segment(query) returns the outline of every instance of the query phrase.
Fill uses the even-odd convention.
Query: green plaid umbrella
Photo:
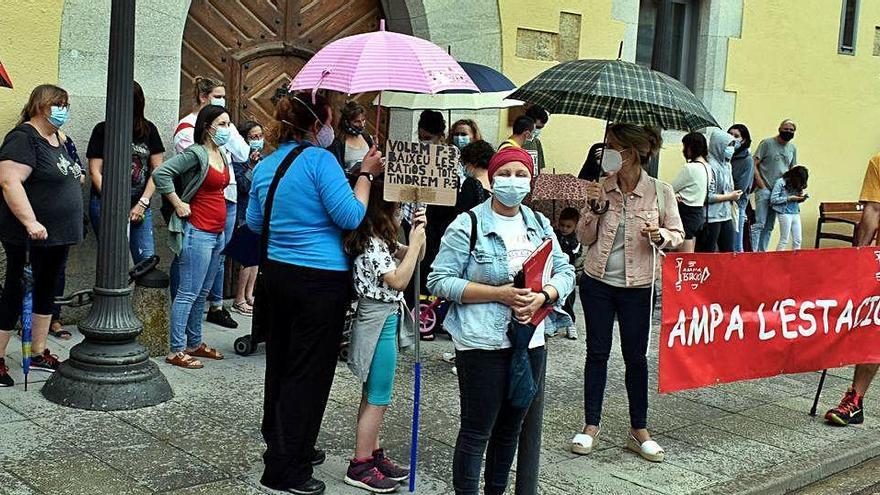
[[[551,113],[570,114],[597,118],[612,122],[654,126],[664,129],[673,129],[691,131],[707,127],[719,127],[716,121],[698,98],[682,83],[664,74],[633,63],[620,60],[593,60],[587,59],[561,63],[545,71],[519,88],[509,98],[525,101],[542,107]]]

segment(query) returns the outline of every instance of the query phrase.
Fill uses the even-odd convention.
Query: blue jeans
[[[746,210],[749,200],[747,195],[743,195],[738,201],[739,211],[738,225],[738,229],[735,233],[734,242],[734,252],[740,253],[744,252],[744,239],[745,231],[744,231],[747,214]]]
[[[751,231],[752,250],[755,252],[766,252],[768,248],[771,235],[775,225],[776,215],[770,204],[770,200],[771,190],[767,188],[763,189],[757,189],[755,192],[755,222],[752,226]]]
[[[133,261],[136,264],[154,255],[155,251],[151,208],[145,211],[144,219],[141,223],[137,225],[129,223],[129,238],[130,250]],[[96,237],[99,237],[100,228],[101,198],[96,196],[92,195],[90,199],[89,208],[89,216],[91,225]]]
[[[207,298],[210,308],[221,308],[223,304],[225,269],[225,255],[220,254],[220,265]],[[234,231],[236,219],[237,208],[236,204],[226,200],[227,215],[223,234],[224,238],[223,247],[225,247],[230,241]]]
[[[171,307],[170,350],[175,352],[198,347],[202,342],[202,317],[206,298],[219,265],[219,257],[224,245],[224,235],[202,231],[186,222],[184,229],[182,247],[177,258],[179,285]]]

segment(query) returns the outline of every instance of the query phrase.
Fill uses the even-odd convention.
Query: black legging
[[[697,237],[696,252],[706,252],[711,253],[715,252],[728,253],[734,251],[735,235],[735,230],[733,220],[728,220],[723,222],[707,223]]]
[[[30,246],[30,259],[34,281],[33,290],[33,313],[40,315],[51,315],[53,311],[56,286],[59,274],[63,270],[69,246]],[[0,296],[0,330],[12,331],[21,315],[24,292],[23,277],[26,259],[26,247],[3,242],[2,245],[6,255],[6,276],[2,296]]]

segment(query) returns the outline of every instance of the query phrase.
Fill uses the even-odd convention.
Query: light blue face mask
[[[69,107],[54,106],[54,104],[51,108],[51,113],[48,119],[51,124],[57,128],[62,127],[69,119]]]
[[[730,145],[725,148],[724,155],[726,160],[729,161],[731,160],[734,154],[736,149],[734,145]]]
[[[218,106],[223,107],[225,108],[226,104],[226,100],[225,97],[212,97],[209,104]]]
[[[537,139],[540,137],[542,130],[542,128],[537,128],[537,126],[533,134],[533,139]]]
[[[214,127],[214,133],[212,137],[213,141],[218,147],[227,144],[230,138],[230,131],[229,127]]]
[[[495,177],[492,186],[492,191],[495,198],[504,205],[511,208],[520,205],[525,198],[531,191],[531,179],[528,177]]]
[[[263,149],[264,145],[264,139],[260,138],[261,139],[253,139],[249,141],[250,148],[251,150],[260,151]]]
[[[466,135],[454,135],[452,137],[453,143],[457,148],[462,149],[470,143],[470,136]]]

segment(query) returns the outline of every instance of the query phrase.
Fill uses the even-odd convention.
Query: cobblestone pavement
[[[819,374],[813,373],[784,376],[665,395],[656,394],[656,373],[652,371],[649,422],[656,439],[668,451],[665,464],[649,464],[624,448],[628,424],[622,359],[616,346],[610,364],[601,440],[592,456],[579,457],[568,452],[569,438],[583,426],[582,374],[585,351],[582,326],[579,342],[557,337],[550,340],[542,467],[542,495],[599,494],[781,493],[799,488],[880,454],[880,421],[870,415],[863,426],[834,429],[807,415]],[[0,391],[0,495],[62,494],[257,494],[269,492],[258,485],[263,446],[259,430],[263,375],[263,352],[243,358],[232,353],[232,340],[247,332],[248,319],[235,315],[243,325],[233,332],[206,324],[206,341],[222,350],[228,359],[207,363],[203,370],[183,370],[158,363],[175,390],[175,399],[153,408],[109,413],[67,409],[45,401],[39,390],[46,375],[32,371],[34,386],[26,393],[21,385],[20,348],[14,338],[10,345],[9,361],[18,385]],[[457,381],[439,355],[453,349],[450,341],[443,339],[424,345],[421,451],[417,493],[451,494],[451,462],[458,424]],[[319,443],[329,456],[316,475],[328,483],[328,495],[360,493],[341,482],[352,448],[360,386],[345,366],[339,364]],[[402,359],[395,386],[395,398],[382,435],[388,454],[405,463],[407,458],[411,408],[412,358]],[[831,371],[820,407],[823,411],[838,401],[850,378],[849,369]],[[72,342],[51,341],[52,350],[65,358]],[[650,368],[656,370],[656,352],[651,351]]]

